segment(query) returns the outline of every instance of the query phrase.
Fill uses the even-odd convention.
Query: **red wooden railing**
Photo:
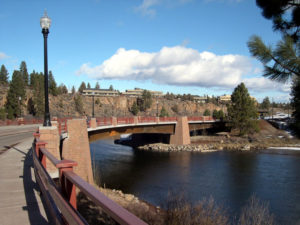
[[[177,117],[160,117],[159,120],[161,122],[176,122],[177,121]]]
[[[113,124],[112,123],[112,118],[111,117],[109,118],[96,118],[97,126],[105,126]]]
[[[156,117],[138,117],[138,123],[143,123],[156,122]]]
[[[117,120],[117,124],[134,124],[134,118],[132,117],[118,117]]]
[[[76,187],[87,196],[106,213],[118,223],[120,224],[133,225],[145,225],[147,224],[114,202],[73,172],[73,167],[77,165],[76,162],[69,160],[57,160],[45,147],[46,143],[39,140],[39,133],[34,133],[35,141],[33,145],[33,153],[34,169],[37,182],[40,188],[47,206],[47,209],[54,224],[87,224],[86,220],[83,218],[77,210],[76,195]],[[59,181],[58,187],[46,171],[47,166],[46,161],[46,157],[59,171]]]

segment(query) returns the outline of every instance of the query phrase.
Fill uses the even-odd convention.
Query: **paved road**
[[[32,137],[38,126],[39,125],[25,125],[21,126],[6,126],[0,127],[0,153],[4,150],[5,150],[10,146],[14,146],[14,145],[19,143],[28,138]]]

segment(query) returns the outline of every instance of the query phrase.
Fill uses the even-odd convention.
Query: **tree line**
[[[1,66],[0,73],[0,85],[4,87],[8,87],[8,89],[5,106],[0,109],[0,119],[13,119],[22,116],[24,108],[30,114],[34,116],[42,116],[44,113],[44,74],[41,72],[39,73],[34,70],[29,75],[27,68],[26,62],[22,61],[20,65],[19,70],[14,70],[12,76],[11,80],[9,80],[9,73],[4,65]],[[67,87],[63,84],[57,85],[51,70],[49,72],[48,80],[49,88],[49,94],[55,96],[68,93]],[[28,89],[32,91],[32,96],[28,97],[26,93]]]

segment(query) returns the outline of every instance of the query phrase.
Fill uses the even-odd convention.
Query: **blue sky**
[[[69,89],[74,85],[77,89],[82,81],[89,82],[93,88],[98,80],[102,88],[108,88],[110,84],[120,91],[137,87],[148,89],[182,94],[187,93],[198,95],[214,95],[231,94],[233,90],[240,82],[244,82],[248,88],[250,93],[260,101],[266,96],[273,97],[275,101],[288,101],[290,89],[288,84],[281,84],[273,82],[261,76],[263,68],[261,64],[251,56],[246,44],[252,34],[260,35],[267,44],[274,44],[280,39],[280,35],[272,31],[272,23],[262,17],[261,11],[252,0],[84,0],[32,0],[28,1],[20,0],[0,0],[0,65],[4,64],[11,75],[14,69],[18,69],[22,60],[27,63],[28,71],[36,70],[43,73],[43,39],[39,21],[46,8],[52,22],[48,39],[48,68],[52,71],[57,83],[64,83]]]

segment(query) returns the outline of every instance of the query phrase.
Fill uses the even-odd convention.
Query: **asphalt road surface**
[[[10,146],[14,146],[14,145],[19,143],[23,140],[27,138],[32,137],[33,139],[33,134],[37,129],[39,125],[23,125],[19,126],[8,126],[0,127],[0,153],[4,151],[2,150],[7,150]]]

